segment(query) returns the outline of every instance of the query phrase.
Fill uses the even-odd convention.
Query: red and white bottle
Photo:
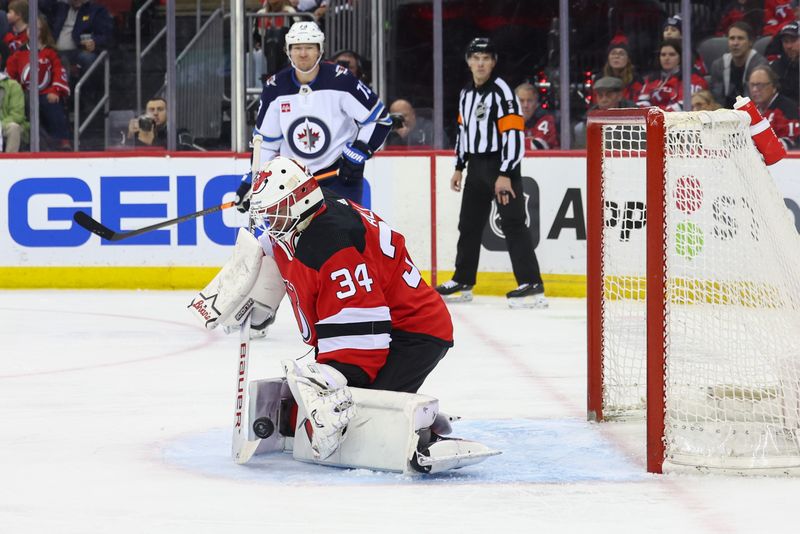
[[[767,166],[771,165],[783,159],[787,154],[786,149],[771,127],[767,119],[762,116],[753,102],[747,97],[738,96],[734,105],[734,109],[743,111],[748,113],[751,119],[750,133],[756,147],[762,155]]]

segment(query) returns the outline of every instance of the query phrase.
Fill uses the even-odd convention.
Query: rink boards
[[[248,154],[176,154],[161,156],[99,154],[37,159],[30,157],[1,160],[0,200],[0,287],[141,288],[201,288],[229,257],[238,226],[245,224],[244,216],[231,209],[112,244],[88,232],[71,221],[74,212],[81,209],[113,230],[132,230],[229,201],[249,163]],[[404,235],[415,264],[430,278],[431,270],[437,271],[439,281],[449,278],[455,258],[460,195],[448,188],[455,160],[449,152],[413,152],[401,153],[383,152],[367,163],[367,205]],[[586,160],[583,151],[530,153],[522,165],[528,224],[550,296],[585,296],[586,235],[585,218]],[[495,209],[484,232],[477,292],[498,294],[516,286]],[[800,153],[770,168],[797,225],[800,215]]]

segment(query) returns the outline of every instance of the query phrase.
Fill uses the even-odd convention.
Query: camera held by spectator
[[[389,115],[392,121],[391,131],[398,130],[406,126],[405,121],[404,114],[395,112],[397,113],[390,113]]]
[[[155,125],[154,120],[152,117],[146,114],[144,114],[138,117],[138,123],[140,131],[148,132],[152,131]]]
[[[137,146],[166,147],[167,143],[167,105],[165,99],[156,97],[149,100],[146,105],[145,113],[135,118],[131,119],[129,123],[126,144]]]

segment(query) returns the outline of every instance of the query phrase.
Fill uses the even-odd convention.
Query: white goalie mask
[[[317,66],[323,57],[325,36],[316,23],[308,21],[294,23],[285,37],[285,51],[293,68],[300,70],[294,63],[291,57],[290,52],[291,46],[297,44],[317,44],[319,48],[319,56],[313,67],[307,71],[300,71],[306,74],[312,72]]]
[[[320,206],[324,199],[322,192],[316,180],[303,165],[289,158],[278,156],[264,165],[253,177],[250,205],[250,214],[256,226],[278,240],[285,239],[302,223],[308,220]]]

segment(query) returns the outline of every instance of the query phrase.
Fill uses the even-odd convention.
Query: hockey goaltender
[[[234,427],[233,457],[239,463],[246,463],[253,455],[291,451],[295,460],[342,467],[353,467],[407,473],[433,473],[474,464],[499,453],[477,442],[447,437],[455,418],[439,413],[437,398],[415,393],[452,344],[452,321],[443,300],[423,279],[406,251],[405,239],[370,210],[321,188],[306,167],[291,159],[279,156],[263,165],[254,176],[249,211],[253,224],[262,231],[259,238],[241,228],[232,258],[187,308],[209,329],[222,325],[228,330],[239,329],[243,335],[236,417],[247,424]],[[315,362],[302,364],[290,359],[283,361],[284,377],[246,382],[249,337],[265,333],[284,294],[288,294],[304,342],[315,348]]]

